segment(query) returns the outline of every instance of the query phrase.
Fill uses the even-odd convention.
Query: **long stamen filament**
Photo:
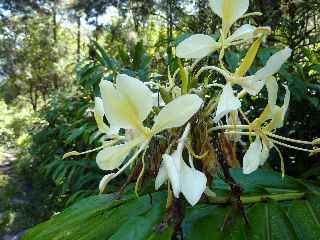
[[[195,76],[195,78],[197,78],[205,71],[209,70],[213,70],[218,72],[223,75],[226,79],[229,78],[229,77],[226,71],[222,69],[215,66],[207,66],[200,68],[200,69]]]
[[[247,136],[252,135],[256,135],[256,133],[252,132],[247,132],[233,131],[227,131],[223,133],[226,134],[232,134],[243,135]]]
[[[131,164],[138,156],[141,152],[147,145],[149,143],[145,143],[141,145],[138,151],[136,151],[134,155],[129,159],[127,163],[122,166],[112,177],[112,179],[115,178],[123,172],[127,167],[131,165]]]
[[[147,149],[148,148],[146,148],[143,153],[142,156],[142,168],[136,182],[135,187],[135,193],[137,197],[139,196],[138,192],[141,185],[141,182],[144,174],[145,168],[145,156]]]
[[[239,111],[244,120],[246,121],[249,126],[251,124],[249,120],[245,114],[242,110],[243,109],[239,109]]]
[[[289,148],[302,151],[313,153],[316,150],[306,149],[294,146],[281,142],[278,141],[270,138],[268,139],[273,143]],[[257,133],[251,132],[252,133],[248,132],[231,131],[227,131],[229,132],[223,132],[226,134],[236,134],[248,136],[250,135],[254,135]]]
[[[284,178],[285,174],[285,168],[284,159],[282,154],[280,150],[277,146],[274,146],[279,156],[281,163],[280,161],[281,168],[282,178]]]
[[[239,18],[241,19],[242,18],[246,18],[252,16],[261,16],[264,14],[260,12],[252,12],[250,13],[245,14]]]
[[[113,140],[112,140],[105,143],[102,146],[92,149],[82,152],[72,151],[67,153],[63,155],[63,159],[73,156],[77,156],[86,154],[97,151],[104,148],[112,145],[118,142],[120,140],[117,139]]]
[[[270,139],[272,143],[274,143],[288,148],[301,151],[313,153],[314,151],[315,150],[306,149],[298,147],[297,147],[290,145],[287,144],[282,142],[277,141],[273,139]]]
[[[214,87],[224,88],[225,85],[217,83],[211,83],[213,84],[209,84],[208,83],[207,88]]]
[[[267,135],[274,138],[285,141],[301,144],[310,145],[314,145],[314,143],[312,142],[307,141],[299,140],[288,138],[275,134],[274,134],[270,132],[263,132]]]
[[[248,129],[251,127],[248,125],[223,125],[221,126],[213,127],[209,129],[208,128],[208,133],[210,133],[217,130],[223,130],[234,129],[232,130],[239,129]]]

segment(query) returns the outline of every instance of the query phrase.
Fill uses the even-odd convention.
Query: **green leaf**
[[[164,193],[156,193],[151,195],[147,195],[137,198],[134,196],[125,196],[121,199],[117,199],[118,196],[114,194],[108,195],[101,195],[87,198],[82,200],[46,222],[38,225],[30,230],[23,236],[22,240],[72,240],[77,239],[81,240],[106,239],[123,239],[124,234],[128,234],[128,229],[130,234],[136,237],[132,239],[144,239],[145,236],[152,233],[154,225],[158,222],[165,205]],[[142,231],[141,226],[144,226]]]
[[[183,229],[184,239],[189,240],[201,239],[202,240],[211,240],[213,239],[218,240],[222,238],[222,233],[221,228],[223,223],[224,215],[228,212],[228,208],[206,205],[198,205],[193,208],[189,208],[186,214],[185,218],[183,222]]]
[[[180,203],[185,205],[184,218],[181,225],[183,239],[190,240],[279,240],[287,239],[292,240],[319,239],[320,233],[320,197],[309,192],[314,191],[320,192],[318,187],[307,182],[289,177],[282,178],[278,173],[266,170],[259,170],[249,175],[243,175],[240,169],[232,169],[231,174],[244,188],[243,198],[257,199],[243,205],[245,216],[240,213],[238,205],[233,201],[228,201],[223,204],[198,203],[194,208],[187,204],[181,195]],[[171,212],[167,213],[165,206],[166,193],[158,192],[136,198],[129,191],[120,198],[117,194],[93,196],[82,200],[46,222],[39,225],[28,231],[22,240],[102,240],[106,239],[119,240],[133,239],[138,240],[168,240],[180,233],[180,231],[176,232],[177,226],[167,224]],[[224,190],[228,199],[235,200],[229,196],[228,185],[216,179],[216,189]],[[291,200],[287,198],[280,198],[279,195],[290,195],[290,191],[299,196],[298,200]],[[307,199],[300,199],[306,195]],[[271,195],[275,200],[270,200]],[[176,237],[180,239],[181,235]]]
[[[317,71],[319,74],[320,72],[320,64],[316,64],[312,66],[311,69]]]
[[[86,129],[87,124],[85,124],[79,128],[74,129],[66,140],[67,143],[70,143],[76,139],[82,134],[83,134]]]
[[[159,229],[157,230],[153,233],[152,233],[148,239],[149,240],[170,240],[172,239],[173,231],[174,233],[174,228],[171,226],[165,226],[167,227],[163,230]]]
[[[164,206],[160,206],[160,202],[156,202],[153,206],[148,212],[142,215],[138,216],[132,218],[126,222],[120,227],[116,233],[109,238],[110,240],[114,240],[133,239],[137,240],[141,239],[141,240],[146,238],[153,230],[152,228],[158,223],[164,211]]]
[[[293,192],[301,190],[308,191],[309,189],[307,185],[289,176],[285,176],[284,178],[277,172],[261,169],[250,174],[243,174],[241,169],[237,169],[233,168],[235,169],[231,169],[231,174],[235,181],[241,185],[244,189],[244,193],[254,193],[261,192],[268,193],[289,192]],[[227,190],[230,186],[221,180],[216,180],[214,187],[216,189],[222,189]]]
[[[200,205],[193,208],[190,208],[186,215],[183,223],[184,239],[188,239],[192,240],[197,239],[206,240],[204,239],[212,240],[210,239],[221,240],[228,240],[247,239],[244,226],[242,217],[235,211],[235,209],[229,206],[225,207],[220,206],[222,207],[204,205]]]
[[[238,63],[239,63],[241,59],[240,60],[240,55],[239,53],[231,52],[227,52],[225,55],[225,59],[231,72],[235,72],[236,68],[238,67]]]
[[[292,240],[297,239],[294,229],[285,212],[280,205],[271,201],[267,203],[258,203],[253,206],[248,212],[248,216],[250,223],[250,232],[248,236],[250,240],[279,240],[288,239]]]
[[[98,52],[97,57],[100,63],[105,66],[109,68],[111,70],[115,72],[116,71],[117,71],[118,65],[116,61],[110,57],[103,47],[100,46],[96,41],[92,41]]]
[[[307,99],[315,109],[316,108],[320,105],[319,104],[320,100],[318,99],[320,98],[316,97],[307,96]]]
[[[307,240],[312,240],[320,238],[320,197],[315,197],[317,198],[313,198],[305,200],[295,201],[289,209],[288,213],[289,217],[295,228],[296,232],[300,239]]]

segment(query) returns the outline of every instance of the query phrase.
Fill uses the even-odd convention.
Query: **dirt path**
[[[14,153],[6,152],[7,153],[0,152],[0,172],[1,174],[5,174],[9,172],[10,172],[12,163],[16,160],[16,157]]]
[[[18,231],[10,226],[14,224],[16,219],[17,214],[11,209],[15,209],[16,205],[20,203],[25,203],[23,199],[16,195],[15,189],[10,186],[15,178],[15,174],[13,165],[16,158],[15,153],[11,152],[0,152],[0,205],[1,203],[0,210],[0,240],[19,240],[23,233],[23,231]]]

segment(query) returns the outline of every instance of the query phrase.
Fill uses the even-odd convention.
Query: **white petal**
[[[284,102],[282,106],[283,107],[275,106],[274,106],[272,114],[272,119],[268,126],[268,131],[271,131],[275,129],[283,127],[284,121],[285,116],[289,105],[290,97],[290,92],[287,86],[285,86],[286,90],[286,93],[284,98]]]
[[[180,190],[181,192],[180,183],[180,172],[177,167],[177,161],[179,161],[179,159],[175,158],[173,158],[169,155],[168,154],[164,154],[163,157],[163,161],[166,168],[167,172],[172,188],[174,195],[177,198],[179,198]]]
[[[256,27],[253,26],[249,24],[244,24],[246,25],[243,25],[235,31],[232,35],[228,37],[227,41],[230,42],[240,40],[248,40],[253,38],[255,33]]]
[[[249,6],[249,0],[209,0],[209,4],[214,13],[221,17],[222,19],[223,24],[226,29],[230,28],[232,24],[240,18],[247,10]]]
[[[156,107],[164,107],[165,105],[165,103],[162,98],[160,94],[156,93],[153,93],[153,106]]]
[[[194,94],[187,94],[182,96],[178,97],[172,101],[163,108],[155,119],[155,123],[152,129],[153,133],[155,134],[165,129],[179,127],[186,123],[199,109],[204,101],[200,97]]]
[[[108,131],[107,134],[109,136],[118,135],[120,130],[121,129],[116,127],[110,126]]]
[[[188,123],[182,135],[178,141],[178,143],[177,150],[172,154],[175,155],[176,153],[177,157],[178,157],[182,159],[182,156],[183,150],[185,146],[189,132],[190,132],[190,124]]]
[[[285,84],[284,86],[286,90],[286,94],[285,94],[283,106],[281,107],[284,115],[285,115],[288,109],[290,101],[290,93],[289,89]]]
[[[265,84],[265,81],[263,80],[259,80],[255,78],[250,77],[246,77],[244,82],[240,83],[241,87],[251,95],[254,96],[258,94],[261,90]]]
[[[271,111],[273,111],[277,101],[278,90],[278,86],[277,81],[275,78],[276,77],[271,76],[266,80],[266,84],[268,95],[268,103],[270,107]]]
[[[261,152],[259,165],[261,166],[264,165],[264,164],[268,158],[269,156],[269,152],[270,150],[266,144],[262,144],[263,146],[262,145],[262,150]]]
[[[142,124],[139,118],[138,114],[136,110],[132,108],[132,104],[129,103],[127,99],[123,97],[119,91],[115,89],[112,83],[108,81],[102,80],[100,84],[100,89],[104,107],[106,117],[109,122],[111,126],[118,128],[130,129],[131,128],[138,128]]]
[[[118,74],[116,80],[117,90],[119,90],[123,96],[127,99],[128,103],[130,103],[130,107],[134,109],[134,110],[137,114],[140,121],[144,121],[152,109],[153,105],[153,94],[152,92],[144,83],[137,79],[124,74]]]
[[[94,115],[99,131],[103,133],[107,133],[109,131],[109,127],[105,124],[103,120],[104,114],[103,102],[101,98],[99,97],[95,97],[95,104],[94,111]]]
[[[176,55],[180,58],[185,58],[189,59],[191,58],[195,59],[202,58],[217,50],[219,48],[220,44],[219,44],[211,37],[207,35],[201,34],[195,34],[186,39],[180,43],[178,45],[176,49]]]
[[[105,189],[107,185],[112,179],[114,175],[114,173],[112,173],[105,175],[100,181],[99,186],[99,190],[101,194]]]
[[[159,171],[156,178],[155,183],[155,188],[157,191],[168,178],[167,170],[164,164],[164,161],[162,161],[160,166]]]
[[[98,97],[95,97],[95,107],[94,109],[97,114],[102,117],[104,116],[104,113],[103,102],[102,98]]]
[[[125,144],[120,144],[115,146],[107,147],[102,150],[97,154],[96,159],[97,164],[100,169],[105,170],[112,170],[118,168],[122,163],[130,152],[132,148],[136,146],[140,143],[141,143],[140,139],[136,139],[132,141]]]
[[[249,148],[244,156],[243,161],[243,173],[245,174],[249,174],[256,170],[258,167],[261,161],[260,156],[261,158],[262,145],[261,141],[259,137],[256,137],[255,141],[249,146]]]
[[[269,77],[273,75],[279,71],[281,67],[287,60],[290,57],[292,50],[288,47],[284,49],[277,52],[271,56],[268,60],[266,64],[263,68],[256,72],[255,76],[259,79],[264,79]]]
[[[206,188],[206,184],[207,180],[205,174],[204,174],[196,169],[190,167],[184,162],[182,162],[181,177],[180,176],[181,187],[181,191],[182,193],[185,197],[188,202],[193,206],[199,201],[202,195]]]
[[[241,107],[241,103],[239,99],[238,98],[234,96],[231,84],[227,83],[229,84],[226,84],[220,97],[219,101],[215,115],[214,122],[218,122],[221,118],[230,112],[236,110]]]

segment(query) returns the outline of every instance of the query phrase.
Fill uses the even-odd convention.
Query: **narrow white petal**
[[[253,26],[249,24],[244,24],[246,25],[243,25],[234,32],[231,36],[227,38],[227,41],[231,43],[232,41],[243,40],[248,40],[253,38],[255,33],[256,27]]]
[[[109,127],[105,124],[103,120],[104,114],[103,102],[101,98],[100,97],[96,97],[95,100],[94,115],[99,131],[103,133],[107,133],[109,131]]]
[[[272,112],[276,104],[277,100],[278,91],[278,87],[277,80],[276,81],[275,77],[271,76],[266,80],[266,84],[268,95],[268,103],[270,107],[270,108]]]
[[[218,49],[220,45],[211,37],[207,35],[201,34],[195,34],[186,39],[180,43],[178,45],[176,49],[176,55],[180,58],[195,59],[202,58],[217,50]]]
[[[267,145],[262,143],[263,146],[262,147],[260,158],[259,166],[260,164],[260,166],[264,165],[264,164],[268,158],[269,156],[269,152],[270,150]]]
[[[178,97],[172,101],[163,108],[155,119],[155,123],[152,129],[153,133],[155,134],[165,129],[179,127],[186,123],[199,109],[204,101],[200,97],[194,94],[188,94]]]
[[[120,91],[122,96],[125,97],[130,105],[134,110],[137,114],[140,121],[144,121],[152,109],[153,105],[153,94],[151,91],[144,83],[137,79],[124,74],[118,74],[117,77],[116,81],[117,89],[118,90]]]
[[[273,75],[279,71],[281,67],[287,60],[291,55],[292,51],[289,47],[286,48],[277,52],[271,56],[268,60],[266,64],[263,68],[256,72],[255,76],[259,79],[264,79],[269,77]]]
[[[156,107],[164,107],[165,105],[165,103],[162,98],[160,94],[156,93],[153,93],[153,106]]]
[[[285,115],[288,109],[290,101],[290,93],[289,89],[285,84],[284,86],[286,90],[286,93],[284,98],[283,107],[282,105],[283,114]]]
[[[290,92],[287,86],[285,86],[286,90],[286,95],[285,93],[284,101],[282,107],[277,106],[277,105],[273,107],[272,115],[271,117],[272,119],[270,123],[268,124],[267,129],[269,131],[271,131],[275,129],[283,127],[285,116],[288,109],[290,98]]]
[[[104,113],[103,102],[102,98],[98,97],[95,97],[95,107],[94,109],[97,114],[102,117],[104,116]]]
[[[120,130],[121,129],[116,127],[110,126],[108,131],[107,134],[109,136],[118,135]]]
[[[166,168],[167,172],[172,188],[174,195],[177,198],[179,198],[179,195],[181,191],[180,182],[180,172],[177,168],[176,161],[180,160],[178,159],[173,158],[169,155],[164,153],[163,157],[163,161]]]
[[[172,155],[182,159],[182,156],[183,150],[185,146],[189,132],[190,132],[190,124],[188,123],[181,137],[178,141],[178,144],[177,149]],[[180,165],[179,168],[180,170]]]
[[[243,173],[245,174],[249,174],[256,170],[258,167],[261,161],[260,156],[261,158],[262,145],[261,141],[259,137],[256,137],[255,141],[249,146],[249,148],[245,154],[243,160]]]
[[[99,186],[99,190],[101,194],[105,189],[108,183],[112,180],[114,173],[110,173],[112,174],[108,174],[103,177],[100,181]]]
[[[230,28],[232,24],[240,18],[247,10],[249,6],[249,0],[209,0],[209,4],[214,13],[221,17],[222,19],[223,24],[226,29]]]
[[[182,193],[185,197],[188,202],[193,206],[199,201],[202,195],[206,188],[206,184],[207,180],[205,174],[204,174],[196,169],[190,167],[184,162],[182,162],[181,177],[180,176],[181,187],[181,191]]]
[[[254,96],[258,94],[261,90],[265,84],[265,82],[264,80],[260,80],[256,78],[252,77],[247,77],[244,79],[246,80],[241,83],[240,82],[241,87],[251,95]]]
[[[162,161],[160,166],[159,171],[156,178],[155,183],[155,188],[157,191],[168,178],[167,170],[164,164],[164,161]]]
[[[217,122],[224,116],[230,112],[236,110],[241,107],[241,103],[239,99],[238,98],[234,96],[231,84],[227,83],[224,87],[218,103],[217,110],[215,114],[215,116],[214,121]]]
[[[113,84],[108,81],[102,80],[100,84],[100,89],[104,107],[106,117],[109,122],[111,126],[118,128],[130,129],[131,128],[137,128],[138,125],[142,125],[137,112],[135,109],[134,110],[126,98],[124,98],[118,90],[114,88]]]
[[[102,150],[97,154],[96,159],[97,164],[100,169],[105,170],[112,170],[118,168],[122,163],[130,152],[132,148],[138,145],[141,141],[140,139],[136,139],[132,141],[125,144],[120,144],[115,146],[107,147]]]

